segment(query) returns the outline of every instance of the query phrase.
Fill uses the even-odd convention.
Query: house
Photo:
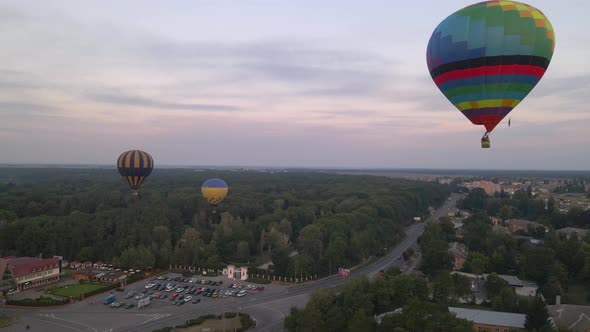
[[[248,278],[248,268],[246,267],[240,267],[238,268],[234,265],[228,265],[227,268],[223,269],[223,275],[228,275],[226,276],[230,279],[247,280]]]
[[[67,260],[61,260],[61,266],[62,268],[66,268],[69,267],[69,261]]]
[[[81,262],[77,260],[75,260],[70,263],[70,268],[75,269],[77,269],[81,267]]]
[[[578,240],[583,240],[586,235],[590,233],[590,230],[583,229],[570,227],[560,229],[556,230],[556,232],[560,237],[564,237],[568,240],[572,238],[572,237],[577,239]]]
[[[505,275],[497,275],[501,278],[508,283],[508,284],[514,291],[517,295],[524,296],[537,296],[538,287],[536,283],[529,281],[524,281],[520,280],[517,276]],[[483,278],[486,279],[490,274],[482,274]]]
[[[458,242],[454,242],[449,244],[449,248],[448,250],[449,254],[453,257],[453,269],[455,270],[459,270],[463,268],[466,259],[468,255],[467,247],[463,244]]]
[[[91,261],[83,261],[85,262],[81,263],[80,268],[84,269],[88,268],[92,268],[93,264]]]
[[[564,326],[575,332],[586,332],[590,331],[590,306],[586,306],[565,304],[548,305],[547,307],[550,315],[555,323],[559,326]]]
[[[511,233],[514,233],[520,231],[524,232],[528,232],[533,231],[536,227],[540,225],[539,223],[527,220],[521,219],[510,219],[506,221],[506,225],[509,229]]]
[[[60,278],[60,268],[59,259],[56,257],[42,259],[35,257],[19,257],[11,256],[9,257],[0,258],[0,277],[2,289],[11,290],[18,292],[27,289],[57,282]]]
[[[465,319],[473,323],[474,331],[493,331],[502,332],[525,331],[525,327],[526,315],[513,313],[482,310],[470,309],[454,307],[449,307],[449,312],[453,313],[458,318]]]
[[[515,276],[505,275],[498,275],[498,277],[502,278],[513,290],[517,295],[524,296],[537,296],[538,288],[537,284],[533,282],[529,281],[524,281]],[[475,274],[461,272],[457,271],[454,271],[450,274],[455,274],[463,276],[469,279],[471,283],[471,288],[472,292],[478,292],[485,289],[485,282],[490,274],[485,274],[479,275],[479,279]]]
[[[93,264],[93,268],[100,269],[102,269],[107,265],[101,261],[99,261]]]

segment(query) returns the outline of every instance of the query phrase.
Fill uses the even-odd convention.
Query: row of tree
[[[292,277],[327,274],[339,267],[350,267],[373,255],[379,255],[403,237],[403,228],[414,216],[425,214],[428,207],[441,204],[448,195],[448,187],[434,183],[426,183],[372,176],[356,176],[307,172],[274,174],[250,172],[156,169],[142,188],[141,199],[135,201],[114,169],[2,169],[2,175],[7,182],[0,187],[0,255],[37,256],[61,255],[68,259],[99,260],[127,267],[167,267],[172,264],[212,267],[221,267],[223,263],[260,264],[272,261],[274,274]],[[230,185],[230,192],[215,218],[200,195],[200,183],[211,177],[221,177]]]

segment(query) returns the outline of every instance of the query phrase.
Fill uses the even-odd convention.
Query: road
[[[283,331],[283,322],[291,307],[304,307],[313,290],[341,286],[346,280],[343,276],[335,275],[316,281],[290,287],[270,286],[263,292],[252,292],[243,298],[203,299],[200,304],[189,304],[179,307],[173,306],[165,301],[153,300],[151,305],[144,309],[113,309],[101,304],[90,305],[88,299],[65,307],[50,309],[6,309],[7,313],[19,315],[23,322],[1,330],[12,331],[22,331],[27,323],[33,327],[30,331],[62,331],[93,332],[152,331],[161,327],[177,325],[201,315],[226,311],[238,311],[248,313],[258,322],[255,331]],[[348,278],[364,275],[374,278],[382,270],[402,264],[401,254],[408,248],[417,246],[417,239],[424,232],[425,223],[415,223],[405,229],[406,237],[386,255],[369,264],[353,270]],[[448,211],[455,208],[457,199],[462,196],[454,194],[426,220],[434,220],[447,215]],[[99,302],[102,297],[92,299]]]

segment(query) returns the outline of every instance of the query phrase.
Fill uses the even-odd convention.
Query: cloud
[[[234,111],[239,110],[239,107],[228,105],[197,104],[188,103],[186,104],[160,101],[141,97],[122,94],[92,94],[87,97],[91,100],[99,102],[117,105],[121,105],[152,108],[181,110],[198,111]]]

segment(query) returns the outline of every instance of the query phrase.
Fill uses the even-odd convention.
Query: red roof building
[[[0,258],[0,276],[2,276],[2,280],[11,280],[14,291],[20,291],[29,288],[40,286],[59,281],[60,271],[60,263],[57,257],[48,258],[22,257],[16,257],[12,256],[10,257]]]

